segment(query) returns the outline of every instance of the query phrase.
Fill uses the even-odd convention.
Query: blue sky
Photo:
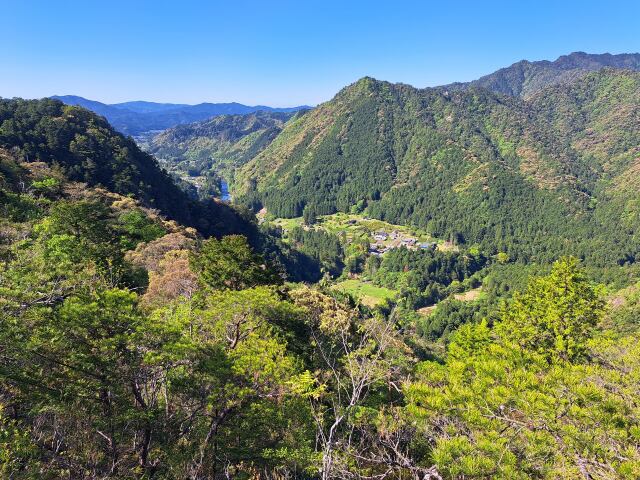
[[[551,59],[575,51],[623,53],[640,51],[640,2],[636,1],[440,1],[337,1],[153,0],[0,0],[0,96],[33,98],[58,94],[75,94],[110,103],[136,99],[186,103],[238,101],[242,103],[287,106],[318,103],[329,99],[341,88],[364,75],[423,87],[473,79],[522,59]]]

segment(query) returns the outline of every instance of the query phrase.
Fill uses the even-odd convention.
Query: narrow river
[[[226,181],[222,179],[220,182],[221,200],[222,200],[226,202],[230,202],[232,201],[232,197],[230,194],[228,189],[228,185]]]

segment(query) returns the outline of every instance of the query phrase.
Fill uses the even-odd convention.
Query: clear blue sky
[[[640,51],[640,1],[443,1],[381,1],[175,0],[0,0],[0,96],[33,98],[58,94],[74,94],[109,103],[136,99],[185,103],[237,101],[242,103],[284,106],[315,104],[329,99],[342,87],[366,75],[421,87],[473,79],[522,59],[555,59],[560,55],[574,51],[623,53]]]

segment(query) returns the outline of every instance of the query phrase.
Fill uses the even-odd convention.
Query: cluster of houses
[[[384,231],[373,232],[372,236],[375,243],[371,244],[369,252],[373,255],[379,256],[394,248],[405,247],[411,249],[424,249],[424,250],[437,248],[437,244],[434,242],[418,242],[417,238],[410,237],[406,237],[395,229],[390,234]]]

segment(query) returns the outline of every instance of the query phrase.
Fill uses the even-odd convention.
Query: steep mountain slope
[[[169,170],[188,177],[192,180],[200,176],[206,176],[212,172],[232,180],[235,169],[243,165],[270,144],[293,114],[281,112],[256,112],[244,115],[221,115],[202,122],[182,125],[164,131],[151,138],[146,149],[162,162]]]
[[[640,70],[640,54],[589,54],[582,52],[576,52],[560,57],[554,61],[538,61],[532,62],[524,60],[468,83],[456,83],[442,87],[449,90],[461,90],[473,87],[479,87],[486,88],[494,92],[527,98],[548,86],[572,82],[589,72],[599,70],[605,67],[611,67],[621,69]]]
[[[197,227],[206,235],[221,235],[226,233],[251,231],[253,227],[228,206],[214,202],[198,202],[192,199],[176,185],[168,174],[161,169],[153,157],[141,151],[133,141],[114,131],[104,119],[83,108],[67,106],[56,100],[0,100],[0,147],[11,151],[18,157],[28,162],[43,162],[60,170],[65,177],[72,181],[84,182],[91,186],[102,186],[115,193],[134,196],[147,206],[158,209],[167,216],[187,225]]]
[[[241,200],[255,208],[265,206],[274,216],[300,216],[305,207],[324,213],[368,205],[368,214],[397,223],[409,222],[427,228],[436,235],[468,243],[479,243],[488,250],[501,250],[522,258],[549,259],[563,253],[574,253],[599,263],[623,263],[635,259],[639,252],[638,192],[635,188],[640,130],[637,119],[640,94],[640,73],[609,69],[584,76],[571,84],[552,87],[526,101],[475,88],[457,92],[409,87],[366,78],[344,89],[333,100],[290,122],[270,145],[245,166],[235,180],[235,190],[244,194]],[[617,225],[619,215],[626,215],[623,230]]]
[[[150,102],[127,102],[110,105],[75,96],[55,96],[51,98],[57,99],[69,105],[83,106],[105,117],[115,129],[125,134],[136,135],[155,130],[163,130],[177,125],[199,121],[220,115],[245,114],[261,111],[276,112],[294,112],[308,107],[275,108],[261,105],[255,106],[249,106],[236,103],[203,103],[195,105],[171,104],[161,104]]]

